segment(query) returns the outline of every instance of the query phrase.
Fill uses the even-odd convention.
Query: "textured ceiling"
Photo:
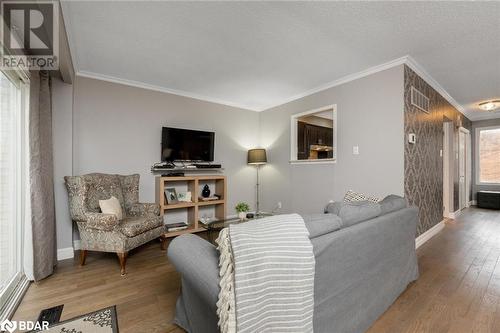
[[[280,104],[304,93],[346,76],[409,54],[463,107],[472,120],[496,115],[479,113],[476,104],[486,99],[500,98],[500,2],[236,2],[121,2],[63,1],[63,12],[77,72],[84,74],[140,83],[178,93],[255,110],[261,110]]]

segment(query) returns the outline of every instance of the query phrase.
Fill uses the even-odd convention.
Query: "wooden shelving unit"
[[[167,237],[173,237],[187,233],[193,233],[205,231],[207,230],[199,225],[199,207],[215,206],[215,217],[219,219],[226,219],[226,210],[227,190],[226,177],[222,175],[204,175],[200,176],[166,177],[156,176],[156,201],[160,206],[161,216],[167,215],[168,220],[168,213],[180,209],[187,209],[188,223],[189,227],[184,230],[169,232],[164,235]],[[192,202],[180,202],[176,204],[167,204],[164,192],[165,188],[174,187],[177,185],[187,185],[187,189],[192,193]],[[221,196],[220,200],[203,201],[198,199],[202,190],[199,186],[209,182],[214,183],[215,192],[213,193]]]

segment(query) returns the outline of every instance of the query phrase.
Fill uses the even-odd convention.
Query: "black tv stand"
[[[172,172],[167,174],[163,174],[160,176],[165,177],[184,177],[184,173],[182,172]]]
[[[151,168],[151,173],[160,172],[164,175],[167,176],[171,174],[179,174],[192,171],[196,172],[207,171],[222,171],[223,169],[221,164],[215,164],[211,162],[191,161],[193,162],[183,161],[177,162],[162,162],[153,164]]]
[[[219,169],[223,166],[221,164],[203,163],[194,163],[190,165],[192,165],[199,169]]]

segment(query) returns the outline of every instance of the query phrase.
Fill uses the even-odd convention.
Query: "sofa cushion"
[[[381,207],[381,213],[382,215],[402,209],[407,207],[408,205],[406,199],[402,197],[395,195],[388,195],[381,201],[379,203]]]
[[[313,238],[318,237],[325,234],[339,230],[342,226],[342,220],[337,215],[331,214],[310,214],[308,215],[302,215],[305,225],[309,232],[309,238]]]
[[[340,217],[342,221],[342,228],[348,227],[356,224],[376,217],[381,215],[381,208],[379,204],[368,201],[354,201],[350,202],[338,202],[330,203],[325,209],[325,213],[334,214]]]
[[[367,201],[374,202],[376,203],[381,201],[381,199],[376,197],[371,197],[362,193],[358,193],[351,190],[348,190],[345,195],[343,200],[344,202],[363,201]]]
[[[134,237],[147,231],[158,227],[163,225],[163,220],[161,216],[149,216],[147,217],[127,217],[123,219],[120,223],[119,229],[125,236],[130,237]]]

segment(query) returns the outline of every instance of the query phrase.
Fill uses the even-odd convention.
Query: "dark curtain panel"
[[[48,72],[42,71],[32,71],[30,81],[29,141],[30,155],[30,172],[31,214],[33,249],[34,281],[40,280],[52,274],[57,261],[54,193],[53,180],[52,123],[52,108],[50,78]]]

